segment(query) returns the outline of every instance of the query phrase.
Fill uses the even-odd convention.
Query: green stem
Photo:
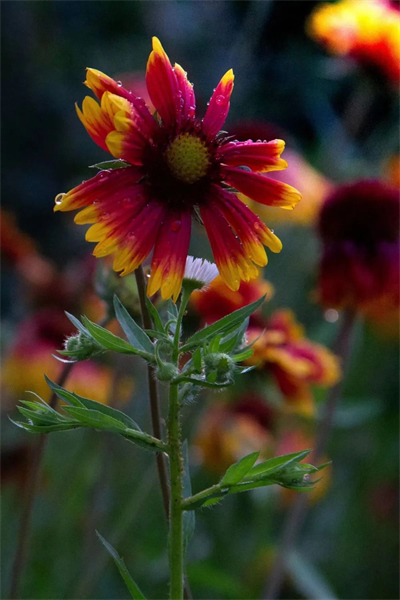
[[[183,597],[184,573],[183,515],[182,503],[183,497],[183,471],[182,442],[180,420],[179,388],[177,384],[170,384],[168,434],[170,473],[170,528],[169,551],[170,577],[170,600],[181,600]],[[183,316],[191,293],[184,289],[182,294],[180,307],[176,324],[172,357],[172,363],[178,366],[179,354],[179,343]]]
[[[182,505],[183,510],[189,510],[195,504],[217,493],[221,492],[223,488],[220,483],[218,483],[206,489],[183,500]],[[226,485],[225,488],[226,490]]]
[[[170,490],[171,494],[170,515],[170,531],[169,550],[170,572],[170,596],[171,600],[181,600],[183,596],[183,512],[182,508],[183,476],[183,468],[181,435],[178,394],[178,387],[175,383],[170,385],[170,403],[169,410],[168,429],[170,453]]]

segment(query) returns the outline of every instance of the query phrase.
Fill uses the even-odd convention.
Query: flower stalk
[[[180,419],[179,384],[171,383],[169,397],[168,436],[170,472],[170,528],[169,551],[170,573],[170,600],[180,600],[183,596],[184,574],[183,514],[183,476],[184,470],[182,452],[182,439]],[[178,368],[179,352],[179,344],[183,317],[190,297],[190,290],[184,287],[177,319],[173,345],[172,362]]]

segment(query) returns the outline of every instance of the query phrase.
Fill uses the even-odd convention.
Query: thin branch
[[[147,368],[149,395],[153,436],[162,440],[161,414],[158,395],[157,382],[155,375],[155,368],[147,363]],[[146,286],[143,268],[140,266],[135,272],[141,310],[143,325],[144,329],[152,329],[153,325],[152,320],[146,305]],[[156,457],[158,473],[163,499],[163,504],[166,517],[169,518],[169,497],[170,499],[167,469],[165,456],[161,453],[157,453]]]

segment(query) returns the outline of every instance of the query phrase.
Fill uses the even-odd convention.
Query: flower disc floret
[[[176,178],[186,183],[193,183],[206,175],[210,162],[209,152],[206,145],[200,138],[188,133],[183,133],[175,138],[169,146],[166,152],[167,163],[171,171]]]
[[[266,246],[273,252],[281,251],[281,242],[274,234],[242,201],[237,193],[265,205],[292,209],[302,197],[294,187],[266,177],[265,173],[286,168],[287,164],[280,156],[284,148],[283,140],[238,142],[227,137],[221,130],[228,114],[234,79],[233,71],[229,70],[222,78],[214,91],[203,119],[196,118],[196,103],[192,84],[188,81],[186,72],[177,64],[172,66],[158,39],[153,37],[153,48],[147,64],[146,83],[151,102],[156,109],[157,117],[151,114],[144,101],[100,71],[88,69],[85,85],[90,88],[100,103],[89,97],[84,99],[81,110],[77,108],[78,116],[95,143],[129,166],[102,172],[65,194],[58,194],[55,211],[79,210],[74,222],[91,225],[86,234],[86,240],[97,243],[93,253],[98,257],[114,255],[113,269],[123,275],[131,273],[153,252],[147,294],[151,295],[160,290],[163,298],[176,300],[181,290],[190,241],[192,216],[200,217],[206,230],[217,267],[222,278],[232,290],[237,290],[242,280],[248,281],[258,276],[258,268],[267,265]]]

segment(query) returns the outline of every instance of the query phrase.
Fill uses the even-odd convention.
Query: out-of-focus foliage
[[[320,249],[315,227],[320,205],[334,185],[372,176],[398,186],[398,90],[370,63],[330,55],[307,35],[306,22],[319,2],[275,0],[248,2],[197,1],[87,2],[61,0],[57,2],[2,2],[3,209],[7,211],[2,238],[2,330],[4,375],[2,380],[3,596],[7,596],[29,462],[36,439],[8,423],[18,399],[31,400],[25,389],[42,393],[42,370],[55,380],[59,366],[51,355],[74,330],[62,311],[85,315],[95,323],[107,314],[105,302],[96,299],[92,283],[95,268],[88,258],[91,249],[69,215],[53,215],[53,198],[92,175],[87,167],[110,158],[92,143],[75,114],[74,101],[80,103],[87,91],[82,85],[86,67],[98,68],[143,95],[143,63],[149,52],[151,35],[159,35],[171,59],[184,64],[195,87],[200,112],[206,108],[209,90],[231,66],[235,71],[235,87],[226,129],[241,138],[285,138],[289,168],[276,176],[302,190],[304,208],[292,212],[273,209],[262,215],[283,241],[283,252],[271,256],[263,274],[274,289],[263,309],[266,319],[277,310],[290,309],[304,326],[311,342],[330,346],[337,330],[337,312],[318,307],[315,290]],[[391,334],[359,321],[328,457],[334,465],[325,469],[284,586],[283,598],[320,597],[328,590],[340,598],[398,598],[398,343],[392,326]],[[124,598],[127,593],[110,558],[97,538],[95,528],[116,548],[148,597],[163,597],[167,578],[166,531],[152,453],[144,453],[109,433],[77,430],[49,435],[41,486],[33,517],[31,555],[23,586],[24,598]],[[247,453],[262,450],[263,459],[312,447],[318,416],[282,412],[282,395],[272,378],[255,371],[240,377],[231,394],[203,393],[184,407],[184,433],[193,443],[189,452],[194,492],[214,484],[227,466]],[[194,598],[260,598],[294,491],[273,487],[225,498],[224,505],[200,511],[188,556],[188,569]],[[115,406],[119,401],[143,430],[151,431],[143,369],[136,357],[99,358],[82,364],[82,377],[64,386],[92,399],[95,389],[108,390],[96,400]],[[107,301],[116,292],[134,315],[137,308],[135,284],[101,272],[97,276],[97,289]],[[198,226],[191,248],[192,254],[212,259],[204,234]],[[315,387],[313,400],[318,408],[325,399],[326,389]],[[192,334],[201,320],[193,309],[188,318]],[[123,335],[113,320],[112,332]]]

